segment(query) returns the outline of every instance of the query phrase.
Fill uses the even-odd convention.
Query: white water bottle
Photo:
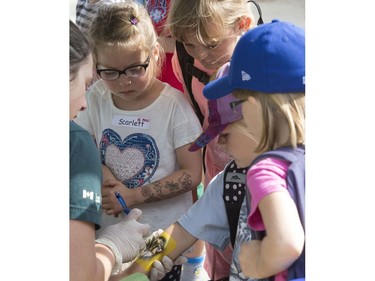
[[[204,276],[204,271],[205,273],[203,266],[204,256],[199,256],[201,257],[188,258],[188,262],[182,265],[182,270],[181,277],[180,281],[205,281]]]

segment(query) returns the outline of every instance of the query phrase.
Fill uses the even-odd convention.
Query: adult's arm
[[[76,220],[70,220],[70,281],[99,281],[108,280],[112,271],[112,268],[115,263],[115,257],[111,250],[106,246],[102,244],[95,244],[95,227],[93,223]]]

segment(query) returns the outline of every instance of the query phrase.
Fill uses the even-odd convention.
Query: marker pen
[[[131,210],[128,208],[125,202],[125,201],[121,195],[118,191],[115,191],[115,195],[118,200],[120,203],[125,214],[128,215]]]

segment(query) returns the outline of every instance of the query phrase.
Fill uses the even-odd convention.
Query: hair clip
[[[135,25],[139,22],[137,18],[136,19],[135,17],[130,20],[130,21],[132,25]]]

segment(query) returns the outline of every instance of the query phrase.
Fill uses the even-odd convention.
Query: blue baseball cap
[[[228,74],[221,78],[208,83],[203,90],[204,96],[208,99],[216,99],[224,96],[238,89],[252,90],[264,93],[286,93],[305,92],[305,30],[290,23],[277,20],[273,20],[272,22],[263,24],[248,31],[241,37],[236,46],[232,57]]]

